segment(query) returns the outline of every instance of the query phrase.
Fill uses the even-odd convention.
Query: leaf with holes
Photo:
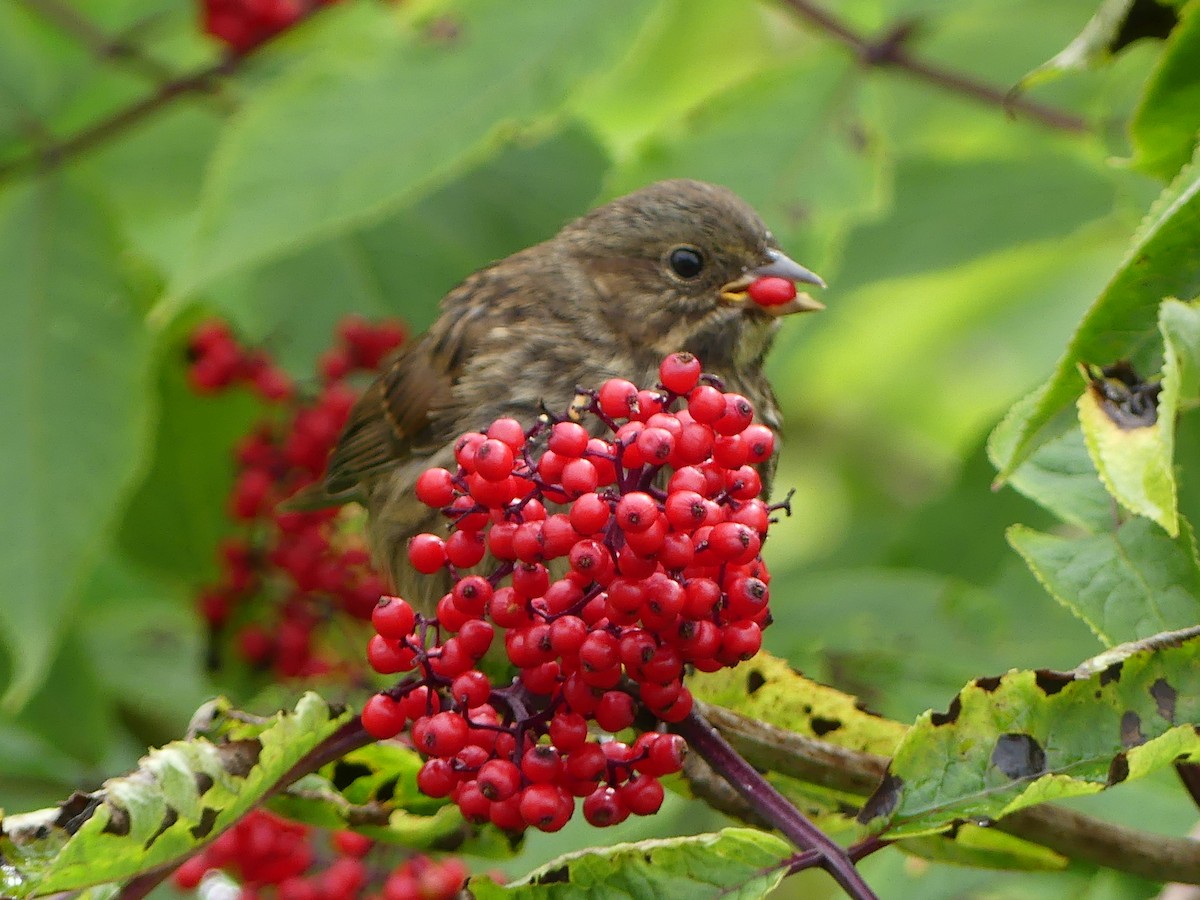
[[[779,884],[785,875],[794,851],[790,845],[770,833],[742,828],[728,828],[716,833],[595,848],[561,856],[517,882],[501,885],[482,875],[471,879],[468,885],[471,895],[480,900],[535,898],[539,900],[569,900],[601,896],[628,898],[632,900],[659,900],[664,897],[713,898],[762,897]]]
[[[1160,303],[1170,295],[1190,300],[1200,293],[1200,255],[1194,251],[1200,240],[1200,162],[1194,160],[1159,197],[1140,226],[1126,258],[1081,322],[1049,381],[1014,406],[989,441],[989,454],[1000,471],[1000,479],[1007,478],[1034,450],[1070,429],[1069,405],[1078,398],[1078,364],[1107,365],[1126,358],[1145,368],[1154,358],[1158,345],[1156,321]]]
[[[689,677],[688,687],[697,699],[734,710],[742,714],[800,734],[859,751],[890,755],[907,730],[907,726],[866,711],[855,697],[809,679],[792,669],[785,661],[762,651],[750,661],[733,669],[724,669],[711,673],[696,673]]]
[[[312,692],[303,696],[295,709],[255,723],[229,710],[227,703],[217,702],[205,708],[204,736],[173,742],[148,754],[133,773],[106,781],[99,791],[89,794],[77,793],[56,808],[3,818],[0,851],[6,862],[4,894],[20,898],[127,880],[139,873],[180,860],[221,833],[266,796],[282,777],[311,750],[352,720],[349,713],[336,710]]]
[[[1200,719],[1200,626],[1117,647],[1069,672],[1015,670],[998,677],[976,679],[961,690],[945,713],[924,713],[897,749],[881,786],[863,808],[859,820],[894,837],[938,832],[961,820],[987,822],[1036,803],[1096,792],[1178,762],[1200,758],[1200,738],[1194,726]]]

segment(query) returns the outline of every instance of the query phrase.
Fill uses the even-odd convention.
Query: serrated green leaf
[[[1077,401],[1079,420],[1089,454],[1106,490],[1134,515],[1148,517],[1172,536],[1178,535],[1177,495],[1172,462],[1174,419],[1166,410],[1160,408],[1153,424],[1131,425],[1124,421],[1119,422],[1110,415],[1107,402],[1100,402],[1093,387],[1088,387]]]
[[[1174,422],[1177,416],[1194,408],[1200,400],[1200,304],[1168,299],[1161,305],[1159,315],[1159,328],[1164,341],[1164,357],[1161,393],[1159,397],[1159,417],[1169,423],[1173,449]]]
[[[852,749],[889,756],[907,730],[907,726],[866,711],[855,697],[809,679],[792,669],[786,661],[761,651],[750,661],[733,669],[724,669],[711,673],[695,673],[688,678],[688,687],[697,699],[728,708],[788,730]]]
[[[1050,594],[1083,621],[1109,646],[1200,622],[1200,567],[1197,563],[1195,537],[1189,524],[1183,519],[1180,536],[1171,539],[1149,521],[1139,517],[1126,522],[1114,532],[1074,538],[1045,534],[1017,525],[1009,529],[1006,537]]]
[[[1014,670],[1000,677],[976,679],[960,691],[946,713],[927,712],[919,718],[897,750],[882,785],[864,807],[860,818],[874,829],[896,837],[938,832],[960,820],[987,822],[1030,805],[1100,791],[1168,765],[1200,757],[1200,738],[1194,726],[1200,719],[1200,627],[1118,647],[1068,673]]]
[[[1133,166],[1166,182],[1172,179],[1193,155],[1200,126],[1200,44],[1200,3],[1192,1],[1181,8],[1179,21],[1172,31],[1130,123],[1130,132],[1134,147]]]
[[[224,740],[215,741],[205,737],[176,741],[148,753],[134,773],[109,780],[93,795],[77,795],[56,808],[3,819],[0,849],[6,859],[4,893],[20,898],[119,881],[183,857],[221,833],[258,802],[306,754],[351,719],[349,713],[336,711],[314,693],[304,694],[293,712],[282,712],[258,723],[230,717],[227,701],[213,705],[206,729]]]
[[[1160,301],[1171,295],[1190,300],[1200,291],[1200,256],[1194,249],[1200,242],[1200,162],[1193,160],[1155,202],[1139,228],[1129,253],[1078,327],[1049,381],[1012,409],[989,447],[1003,479],[1010,475],[1037,447],[1065,431],[1064,409],[1078,396],[1078,364],[1105,365],[1127,358],[1141,365],[1156,343],[1156,315]]]
[[[7,424],[0,434],[0,496],[5,497],[5,512],[0,525],[0,636],[13,659],[13,671],[2,701],[11,712],[35,691],[54,653],[83,580],[93,564],[122,498],[141,462],[148,409],[147,371],[150,351],[130,288],[119,265],[121,247],[97,203],[66,181],[46,179],[0,190],[0,420]]]
[[[381,217],[441,185],[520,132],[548,124],[583,79],[612,64],[657,5],[627,0],[601,5],[575,0],[541,0],[515,5],[494,0],[472,0],[456,5],[437,34],[402,19],[391,8],[360,4],[342,15],[359,17],[354,29],[342,21],[330,46],[298,63],[292,72],[254,94],[232,120],[216,151],[203,196],[200,222],[191,267],[174,285],[174,293],[187,293],[219,274],[262,262]]]
[[[234,481],[234,447],[264,407],[249,391],[233,390],[219,396],[199,396],[187,383],[183,335],[177,330],[163,340],[166,350],[158,359],[157,393],[161,411],[154,437],[154,459],[133,495],[117,533],[122,549],[131,559],[154,572],[175,576],[194,586],[217,577],[214,561],[217,543],[234,530],[225,505]]]
[[[1092,533],[1110,529],[1114,523],[1115,508],[1112,499],[1102,485],[1088,452],[1081,429],[1075,428],[1039,447],[1009,478],[1009,484],[1018,491],[1041,505],[1064,521]]]
[[[615,900],[660,900],[664,897],[711,898],[761,898],[781,882],[794,851],[786,842],[768,833],[744,828],[728,828],[717,833],[617,845],[567,854],[538,869],[516,882],[500,886],[485,876],[472,878],[467,885],[475,899],[512,898]]]

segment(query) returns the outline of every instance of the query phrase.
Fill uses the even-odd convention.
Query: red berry
[[[484,537],[481,533],[464,531],[459,530],[452,534],[445,542],[444,549],[446,559],[453,565],[459,568],[469,568],[481,562],[486,552],[486,546]]]
[[[748,461],[752,463],[764,462],[773,455],[775,444],[775,435],[767,426],[760,424],[752,424],[743,431],[741,436],[746,445],[748,453]]]
[[[549,784],[533,784],[522,792],[519,806],[521,814],[526,823],[543,831],[550,832],[558,831],[566,824],[574,810],[574,800],[560,787]]]
[[[754,412],[753,407],[749,400],[740,394],[732,393],[725,393],[724,398],[724,410],[721,416],[712,424],[715,431],[722,435],[731,435],[740,433],[751,424]]]
[[[422,472],[417,480],[415,488],[416,494],[419,500],[426,505],[435,508],[447,507],[454,499],[454,488],[453,477],[449,471],[443,468],[432,468]]]
[[[339,854],[359,858],[365,856],[373,846],[374,842],[370,837],[353,831],[343,830],[333,833],[333,843],[335,848]]]
[[[469,670],[455,677],[450,688],[450,696],[464,709],[469,709],[482,705],[488,700],[491,689],[491,683],[489,679],[484,673],[477,670]]]
[[[372,623],[379,634],[386,638],[397,640],[402,639],[411,633],[415,624],[415,614],[411,606],[399,597],[382,596],[371,613]]]
[[[621,799],[616,789],[609,786],[602,786],[591,793],[584,799],[583,808],[583,813],[587,822],[596,827],[604,827],[618,824],[626,819],[629,814],[629,810]]]
[[[581,457],[587,447],[589,436],[587,430],[580,424],[570,421],[563,421],[554,425],[547,443],[549,450],[563,457],[570,458],[576,458]]]
[[[361,719],[364,729],[375,738],[381,740],[393,737],[403,728],[406,718],[400,704],[386,694],[374,694],[364,705],[361,715]]]
[[[666,389],[677,394],[687,394],[696,385],[702,370],[702,363],[693,354],[685,352],[679,352],[668,355],[660,364],[659,373],[660,380]]]
[[[604,693],[598,704],[594,715],[598,725],[606,731],[615,733],[631,726],[635,717],[635,705],[632,697],[622,691],[616,690],[611,690]]]
[[[696,422],[710,425],[714,423],[725,414],[725,400],[721,391],[710,385],[700,385],[691,391],[688,396],[688,411]]]
[[[464,717],[448,711],[438,713],[429,718],[419,740],[415,723],[413,738],[419,750],[431,756],[446,758],[457,754],[465,745],[468,737],[469,725]]]
[[[637,815],[649,815],[658,811],[661,807],[664,797],[664,791],[659,781],[655,777],[643,774],[632,779],[618,790],[622,801],[629,811]]]
[[[417,571],[427,575],[438,571],[445,564],[447,557],[446,546],[440,537],[432,534],[425,533],[416,535],[408,543],[408,557],[410,562]]]
[[[759,305],[765,307],[771,307],[784,304],[795,298],[797,294],[796,286],[793,282],[785,278],[770,276],[764,276],[757,279],[751,283],[747,290],[750,299]]]
[[[499,439],[489,438],[478,445],[475,451],[474,459],[475,471],[485,479],[492,482],[502,481],[511,475],[514,461],[513,449],[507,444]]]
[[[658,505],[654,498],[645,492],[632,492],[623,496],[617,505],[615,513],[618,525],[627,533],[635,533],[644,531],[652,526],[658,517]]]
[[[601,386],[598,393],[598,403],[602,413],[612,419],[628,418],[638,412],[638,388],[630,382],[622,379],[610,379]]]
[[[437,798],[448,796],[459,782],[458,776],[453,769],[453,765],[449,759],[434,758],[426,761],[418,773],[417,778],[417,785],[420,791],[430,797]]]
[[[491,801],[503,801],[514,795],[521,786],[521,771],[511,760],[491,759],[481,766],[475,779],[481,792]]]
[[[517,420],[510,418],[502,418],[494,421],[489,427],[486,433],[488,438],[502,441],[514,451],[518,450],[525,444],[525,435],[523,426]]]

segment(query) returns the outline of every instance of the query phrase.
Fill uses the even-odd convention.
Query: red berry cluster
[[[248,350],[240,345],[225,322],[213,320],[196,328],[188,342],[188,352],[191,363],[188,373],[189,383],[199,393],[215,393],[240,382],[249,386],[269,402],[281,402],[289,399],[295,390],[292,380],[286,373],[273,364],[267,354],[260,350]]]
[[[245,529],[246,536],[224,542],[220,552],[222,581],[201,593],[201,613],[214,632],[236,621],[235,647],[245,661],[289,677],[313,675],[329,668],[314,649],[314,630],[336,609],[365,621],[385,588],[382,580],[370,567],[369,556],[358,530],[343,527],[347,513],[331,508],[308,512],[284,511],[277,505],[322,476],[326,460],[359,393],[343,379],[358,372],[376,370],[384,356],[404,340],[404,328],[393,321],[373,327],[355,316],[340,322],[338,343],[323,356],[321,385],[315,398],[300,397],[292,388],[282,392],[263,390],[262,383],[281,383],[287,375],[261,376],[279,371],[265,351],[242,348],[224,323],[206,323],[195,331],[188,345],[190,383],[199,391],[209,393],[243,383],[253,388],[276,410],[254,428],[236,447],[237,474],[228,505],[230,517]]]
[[[296,24],[320,6],[329,5],[337,0],[202,0],[201,7],[203,30],[240,53],[246,53],[275,35]]]
[[[515,830],[530,826],[552,831],[564,825],[581,796],[586,820],[601,826],[656,811],[663,797],[658,777],[681,768],[683,742],[676,736],[647,731],[630,744],[589,739],[589,722],[612,734],[631,727],[642,709],[669,723],[688,716],[694,701],[682,681],[687,664],[709,672],[754,656],[768,622],[768,573],[759,553],[773,510],[760,499],[762,484],[754,465],[771,459],[774,433],[753,421],[753,409],[746,397],[723,391],[692,354],[676,353],[660,366],[661,390],[640,390],[627,380],[611,379],[595,392],[582,392],[579,418],[539,422],[528,433],[513,419],[499,419],[484,433],[466,433],[456,443],[457,470],[429,469],[416,482],[417,497],[453,520],[450,536],[419,534],[409,544],[409,560],[420,573],[450,572],[454,584],[428,621],[399,598],[383,598],[371,616],[377,632],[368,645],[368,661],[380,674],[415,673],[366,702],[362,725],[377,738],[393,737],[408,725],[414,745],[429,757],[418,783],[427,795],[453,797],[467,818]],[[477,667],[498,629],[502,630],[506,657],[520,672],[511,685],[497,688]],[[487,574],[468,573],[489,555],[494,563]],[[593,437],[584,423],[588,415],[605,436]]]
[[[336,831],[329,842],[320,841],[323,832],[305,825],[289,821],[262,810],[253,810],[199,853],[187,859],[173,874],[172,881],[181,890],[194,890],[209,871],[221,870],[241,883],[240,900],[256,900],[261,896],[272,896],[281,900],[450,900],[462,887],[468,874],[465,864],[453,858],[437,861],[417,855],[390,870],[374,871],[365,860],[375,845],[371,839],[352,831]]]

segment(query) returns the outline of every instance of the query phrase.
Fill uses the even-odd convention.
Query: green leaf
[[[1092,533],[1109,530],[1114,523],[1115,508],[1112,499],[1100,481],[1084,440],[1082,430],[1075,428],[1039,447],[1009,478],[1010,485],[1066,522]]]
[[[772,834],[744,828],[728,828],[716,833],[661,840],[652,840],[569,853],[536,870],[519,881],[501,886],[485,876],[473,877],[467,885],[476,900],[496,898],[530,898],[564,900],[571,898],[593,898],[597,900],[655,900],[665,897],[710,898],[762,898],[782,881],[794,848]]]
[[[0,421],[7,423],[0,436],[0,495],[6,499],[0,537],[0,636],[11,653],[14,668],[2,703],[11,710],[21,705],[41,681],[120,501],[141,463],[148,410],[148,347],[131,292],[119,265],[121,248],[98,205],[66,181],[42,180],[8,187],[0,193],[0,395]]]
[[[1200,163],[1192,162],[1156,202],[1139,229],[1127,257],[1081,322],[1049,381],[1011,410],[991,448],[1002,479],[1007,477],[1039,446],[1065,430],[1064,409],[1078,397],[1078,363],[1105,365],[1126,358],[1144,364],[1144,357],[1156,344],[1156,315],[1160,301],[1171,295],[1191,300],[1200,290],[1200,255],[1194,252],[1200,240]]]
[[[313,693],[303,695],[295,709],[255,723],[218,701],[196,716],[213,736],[176,741],[151,752],[130,775],[109,779],[100,790],[90,795],[76,794],[58,807],[3,819],[0,849],[6,861],[5,893],[17,898],[71,890],[130,878],[139,873],[182,858],[226,829],[257,803],[299,760],[351,718],[349,713],[335,710]]]
[[[120,526],[119,539],[123,551],[133,560],[152,571],[177,577],[193,585],[216,578],[215,553],[219,540],[235,531],[227,512],[227,501],[234,479],[234,448],[264,406],[247,391],[236,389],[220,395],[197,395],[186,382],[185,342],[180,328],[163,338],[165,352],[160,355],[157,390],[161,413],[155,428],[153,461],[133,496]]]
[[[1173,457],[1173,438],[1175,421],[1180,414],[1195,408],[1200,399],[1200,303],[1185,303],[1169,298],[1161,305],[1159,313],[1159,328],[1164,341],[1164,356],[1161,393],[1158,400],[1159,418],[1164,421],[1172,437],[1171,448]]]
[[[1014,670],[1000,677],[976,679],[960,691],[946,713],[927,712],[918,719],[897,750],[881,786],[863,808],[860,820],[895,837],[941,831],[959,819],[986,823],[1024,807],[1051,800],[1098,792],[1168,765],[1200,757],[1200,738],[1194,726],[1200,719],[1200,627],[1116,648],[1068,673]]]
[[[1017,525],[1008,530],[1008,539],[1050,594],[1087,624],[1103,642],[1109,646],[1200,622],[1200,566],[1197,562],[1195,536],[1185,519],[1179,536],[1171,539],[1147,519],[1136,517],[1110,533],[1071,538],[1045,534]]]
[[[455,6],[434,31],[406,22],[390,8],[366,4],[343,10],[331,44],[298,64],[292,72],[255,93],[232,120],[216,151],[204,191],[192,266],[174,285],[175,293],[187,293],[217,275],[267,260],[379,218],[445,183],[522,131],[547,125],[585,78],[612,64],[656,6],[631,0],[599,5],[578,0],[541,0],[515,5],[494,0],[470,0]]]
[[[535,140],[518,140],[447,185],[383,221],[313,246],[212,286],[209,299],[230,319],[246,340],[278,348],[278,359],[299,377],[311,375],[314,358],[329,346],[337,319],[350,312],[369,316],[400,315],[414,334],[429,326],[437,312],[437,299],[472,271],[553,235],[564,223],[585,211],[598,194],[609,161],[592,136],[577,124],[567,124],[559,131]]]
[[[1171,32],[1157,66],[1148,83],[1130,125],[1130,131],[1134,146],[1133,166],[1165,181],[1172,179],[1193,155],[1200,126],[1200,68],[1196,65],[1200,54],[1200,4],[1194,0],[1183,7],[1178,24]]]
[[[1113,404],[1102,396],[1103,384],[1110,380],[1097,373],[1077,402],[1080,423],[1089,454],[1104,485],[1110,494],[1135,515],[1147,517],[1158,524],[1171,536],[1178,534],[1177,494],[1172,463],[1174,424],[1172,411],[1160,408],[1151,424],[1141,424],[1141,420],[1133,422],[1123,415],[1114,415]]]
[[[730,186],[758,210],[790,255],[807,262],[828,257],[850,224],[879,209],[885,161],[879,137],[865,132],[861,98],[847,78],[853,63],[838,50],[817,50],[760,73],[722,93],[688,115],[679,126],[647,140],[637,157],[615,172],[610,188],[617,193],[663,178],[689,176]],[[806,123],[804,137],[798,140],[796,122]]]

